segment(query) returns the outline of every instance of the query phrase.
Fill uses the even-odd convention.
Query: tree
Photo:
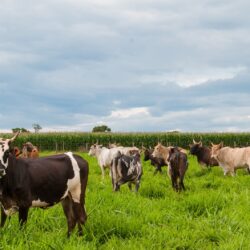
[[[36,123],[32,125],[33,129],[34,127],[35,133],[38,133],[40,129],[41,131],[42,127],[38,124]]]
[[[97,126],[92,129],[92,132],[111,132],[111,129],[106,125],[99,125],[101,126]]]
[[[30,131],[24,128],[12,128],[12,132],[15,133],[19,131],[21,131],[23,133],[29,133]]]

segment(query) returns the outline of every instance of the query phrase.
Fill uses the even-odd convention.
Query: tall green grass
[[[154,169],[148,162],[143,162],[144,173],[138,194],[129,191],[127,185],[123,185],[120,192],[113,193],[110,178],[107,171],[104,181],[101,177],[101,172],[96,160],[84,153],[80,153],[89,163],[90,172],[86,195],[86,208],[89,215],[84,231],[84,236],[79,238],[75,232],[70,239],[66,238],[66,220],[60,204],[48,209],[30,209],[28,222],[25,228],[20,231],[16,214],[0,231],[0,249],[125,249],[228,249],[249,249],[250,243],[249,235],[250,231],[250,177],[244,170],[239,170],[236,177],[224,177],[222,169],[215,167],[211,169],[201,169],[194,157],[189,157],[189,168],[185,177],[186,192],[179,193],[173,192],[165,167],[163,174],[153,175]],[[42,152],[42,155],[52,154],[52,152]]]

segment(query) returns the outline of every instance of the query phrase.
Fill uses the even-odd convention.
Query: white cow
[[[88,154],[91,156],[93,156],[97,157],[98,163],[101,169],[102,173],[102,177],[104,178],[105,174],[105,168],[111,168],[111,163],[113,159],[117,154],[119,152],[122,154],[130,156],[131,155],[137,152],[139,153],[139,149],[135,147],[116,147],[109,149],[100,145],[95,144],[91,146],[91,147]]]
[[[211,157],[215,158],[223,169],[224,171],[224,175],[227,175],[229,172],[233,177],[235,174],[237,169],[242,168],[247,168],[249,172],[250,166],[250,147],[239,148],[223,147],[223,143],[221,143],[216,145],[212,143]]]

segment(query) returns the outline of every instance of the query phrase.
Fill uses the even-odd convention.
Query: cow
[[[135,155],[131,156],[125,155],[120,152],[118,152],[114,159],[112,161],[111,173],[113,188],[114,191],[119,191],[121,185],[128,182],[128,186],[131,191],[132,191],[132,183],[135,184],[135,191],[138,192],[139,187],[142,174],[143,174],[142,167],[140,160],[140,154],[136,153]]]
[[[209,147],[203,146],[201,140],[200,142],[196,142],[193,138],[193,144],[190,144],[190,154],[195,155],[197,158],[198,162],[200,165],[208,167],[217,166],[219,165],[217,160],[211,157],[211,150]]]
[[[169,163],[168,161],[169,157],[169,153],[172,147],[166,147],[164,146],[160,143],[158,143],[154,148],[154,150],[152,154],[153,157],[155,157],[163,159],[164,162],[167,166]],[[180,147],[177,147],[180,151],[181,152],[185,154],[187,154],[187,151],[184,149]]]
[[[23,144],[22,155],[23,158],[38,158],[39,156],[39,152],[37,147],[35,146],[30,142],[25,142],[27,143]]]
[[[224,171],[224,175],[231,174],[231,176],[235,176],[236,172],[237,169],[242,168],[246,168],[249,173],[250,167],[250,147],[236,148],[227,147],[223,147],[223,142],[220,142],[222,143],[216,145],[216,144],[211,143],[212,147],[211,152],[211,157],[215,158],[223,169]]]
[[[85,201],[85,194],[88,177],[88,162],[81,157],[70,152],[51,156],[33,159],[27,158],[16,158],[11,152],[11,146],[20,132],[18,132],[10,139],[0,139],[0,199],[2,206],[2,219],[1,226],[4,226],[6,216],[18,211],[20,225],[22,226],[27,222],[29,208],[34,207],[47,208],[61,201],[67,221],[68,227],[68,238],[78,223],[78,234],[82,236],[82,225],[84,225],[87,219],[87,215],[84,207]]]
[[[155,167],[154,175],[158,174],[156,173],[158,172],[162,173],[162,168],[163,166],[167,166],[167,165],[163,159],[162,158],[154,157],[152,156],[153,150],[154,149],[148,149],[143,147],[144,155],[144,161],[146,161],[150,160],[151,164],[151,165]]]
[[[178,192],[182,190],[185,190],[184,181],[185,172],[186,172],[188,168],[188,164],[187,155],[179,150],[179,148],[175,147],[171,147],[170,151],[169,152],[168,163],[169,161],[169,175],[171,178],[172,186],[175,191]]]
[[[105,168],[111,168],[111,164],[112,160],[117,153],[120,152],[123,154],[127,155],[131,155],[131,154],[139,151],[139,149],[130,147],[116,147],[108,149],[108,148],[101,146],[103,145],[93,144],[90,148],[88,155],[97,157],[98,163],[99,167],[100,166],[102,173],[102,177],[104,180],[105,174]]]

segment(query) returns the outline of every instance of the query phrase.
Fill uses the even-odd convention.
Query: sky
[[[187,1],[181,0],[53,0],[33,1],[29,0],[0,0],[0,132],[8,132],[11,128],[22,127],[32,131],[32,124],[37,123],[44,129],[40,131],[91,131],[93,127],[104,124],[108,125],[113,132],[150,132],[179,130],[185,132],[223,132],[250,131],[250,17],[249,13],[250,1],[246,0],[193,0]]]

